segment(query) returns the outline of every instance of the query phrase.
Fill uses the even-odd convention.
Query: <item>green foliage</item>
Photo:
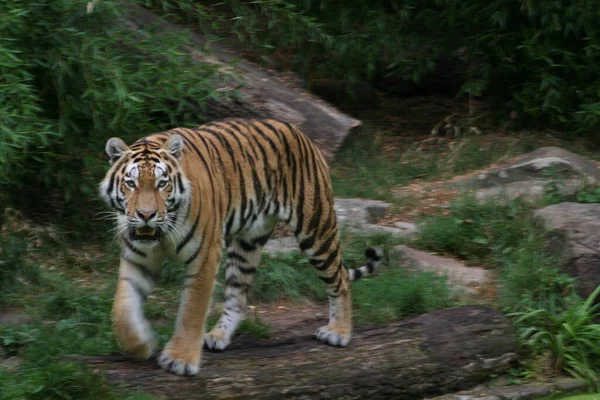
[[[515,322],[526,347],[535,355],[550,354],[555,372],[563,371],[589,383],[598,382],[597,372],[600,365],[600,348],[598,344],[600,325],[593,322],[600,314],[594,300],[600,292],[600,287],[585,302],[575,295],[577,280],[563,273],[564,257],[560,250],[564,247],[559,238],[547,233],[537,225],[531,214],[534,205],[523,203],[517,200],[502,204],[489,203],[478,204],[473,197],[467,197],[451,207],[449,214],[430,219],[423,228],[418,241],[419,245],[436,251],[456,254],[470,261],[485,263],[499,268],[500,308],[516,317]]]
[[[587,382],[591,389],[600,390],[600,378],[597,373],[600,369],[600,324],[594,323],[594,319],[600,317],[600,304],[594,302],[600,293],[600,286],[584,301],[575,294],[567,297],[563,306],[559,308],[528,309],[514,314],[517,318],[515,322],[519,330],[520,336],[533,351],[539,354],[549,351],[554,372],[559,372],[563,370],[580,379]]]
[[[150,397],[128,393],[108,385],[100,375],[91,372],[79,364],[74,364],[58,359],[65,354],[108,354],[117,350],[111,327],[110,314],[114,284],[106,285],[98,290],[84,289],[66,281],[64,277],[51,275],[38,288],[36,298],[22,298],[24,303],[30,306],[26,311],[45,321],[11,328],[7,327],[0,327],[0,343],[8,355],[18,355],[23,361],[14,372],[0,368],[0,393],[12,399],[150,399]]]
[[[596,400],[598,399],[598,395],[597,393],[595,394],[584,394],[572,395],[564,397],[560,397],[560,400]]]
[[[371,79],[389,74],[401,74],[417,80],[432,69],[433,63],[430,57],[446,38],[426,31],[442,10],[435,2],[406,1],[401,4],[393,4],[388,1],[350,1],[330,0],[318,2],[299,0],[295,1],[265,0],[250,2],[232,0],[226,2],[231,8],[236,19],[232,29],[240,39],[260,46],[264,50],[280,49],[290,52],[292,65],[303,70],[307,75],[314,72],[350,81],[357,79]]]
[[[388,76],[403,76],[417,81],[435,65],[432,58],[444,48],[453,46],[444,45],[452,38],[446,35],[440,35],[428,29],[440,20],[445,8],[436,1],[421,2],[417,0],[406,1],[401,4],[393,4],[388,1],[372,1],[356,0],[350,1],[330,0],[318,2],[302,0],[285,1],[281,0],[264,0],[250,1],[228,0],[218,3],[214,6],[194,4],[188,0],[138,0],[140,4],[189,23],[194,21],[207,33],[231,33],[248,48],[256,52],[266,60],[272,58],[283,60],[286,68],[294,68],[309,77],[316,75],[351,81],[358,79],[371,80]]]
[[[40,272],[38,266],[25,260],[25,254],[29,244],[26,238],[15,234],[6,237],[0,235],[0,302],[2,302],[9,291],[15,287],[18,283],[19,278],[26,280],[28,282],[37,283],[40,278]]]
[[[19,349],[24,346],[37,340],[39,336],[39,330],[34,328],[32,329],[15,329],[8,327],[0,329],[0,343],[2,351],[0,355],[5,356],[12,356],[17,354]]]
[[[18,197],[19,205],[43,213],[52,208],[55,217],[69,217],[73,211],[64,204],[74,204],[90,208],[90,199],[96,199],[97,184],[107,167],[103,150],[106,139],[115,135],[131,141],[149,133],[178,125],[198,124],[202,118],[198,104],[202,105],[207,98],[214,98],[213,81],[218,73],[214,67],[194,63],[181,49],[189,41],[186,36],[154,32],[149,26],[144,36],[136,36],[118,20],[124,17],[123,7],[110,0],[96,3],[94,12],[86,13],[88,0],[49,0],[35,1],[15,0],[0,3],[0,93],[0,188]]]
[[[508,311],[515,311],[527,306],[538,307],[545,307],[561,299],[563,294],[573,290],[575,281],[560,271],[564,255],[555,250],[561,248],[554,237],[547,234],[531,215],[532,205],[519,200],[515,200],[502,204],[489,201],[482,204],[470,195],[452,204],[447,215],[439,215],[427,219],[417,239],[417,246],[442,253],[454,254],[474,263],[484,263],[489,266],[500,267],[501,289],[501,306]]]
[[[0,370],[0,390],[7,399],[50,400],[83,400],[87,399],[126,400],[150,400],[154,398],[141,394],[137,394],[115,389],[112,385],[107,384],[101,375],[91,371],[79,364],[51,361],[43,366],[26,365],[17,373]]]
[[[257,339],[269,339],[271,335],[271,329],[269,325],[265,323],[257,316],[253,318],[248,318],[241,322],[240,326],[238,328],[237,332],[242,333],[246,333]]]
[[[198,5],[188,0],[148,0],[139,2],[164,13],[183,15],[186,22],[196,22],[204,31],[234,35],[252,51],[264,58],[276,58],[282,68],[292,68],[303,73],[309,79],[324,77],[350,82],[357,79],[370,80],[385,90],[398,83],[409,80],[417,83],[431,72],[440,62],[465,63],[461,92],[489,99],[490,108],[501,118],[518,117],[524,121],[561,126],[566,130],[589,132],[600,126],[600,79],[596,71],[600,58],[600,10],[593,1],[558,0],[498,1],[477,0],[466,3],[447,0],[406,0],[401,2],[354,0],[350,1],[330,0],[317,2],[309,0],[258,0],[254,1],[224,0],[215,7]]]
[[[394,265],[381,272],[378,276],[370,279],[366,278],[353,284],[352,289],[355,323],[358,325],[386,323],[410,316],[450,307],[454,305],[453,293],[446,279],[430,272],[407,272]]]
[[[500,0],[490,4],[486,1],[475,1],[453,7],[451,16],[459,21],[470,21],[464,25],[472,39],[469,54],[476,63],[480,63],[479,68],[474,69],[472,79],[483,82],[483,92],[493,96],[494,105],[506,111],[514,110],[538,121],[567,126],[571,123],[576,129],[587,130],[599,127],[598,106],[600,93],[597,89],[599,79],[595,68],[600,58],[600,30],[595,22],[600,16],[600,12],[592,2],[564,0],[514,2],[509,0]]]
[[[331,176],[334,192],[337,196],[348,197],[375,198],[388,201],[395,200],[390,190],[407,184],[412,180],[418,177],[432,177],[440,174],[439,161],[432,157],[432,159],[399,161],[383,155],[382,134],[374,128],[370,127],[364,129],[352,138],[348,139],[336,154],[335,162],[331,169]]]
[[[308,299],[318,301],[322,301],[326,299],[325,287],[318,278],[314,268],[304,256],[296,253],[273,256],[264,254],[262,258],[261,265],[258,269],[250,298],[250,302],[257,303],[266,302],[266,303],[284,300],[298,301],[304,299]],[[224,282],[224,279],[219,281]]]
[[[532,223],[526,216],[528,210],[526,206],[518,201],[511,202],[507,205],[490,202],[480,204],[473,195],[467,195],[459,201],[452,204],[447,215],[438,215],[428,218],[418,238],[419,245],[425,248],[439,252],[455,254],[470,261],[477,262],[492,259],[494,254],[508,254],[521,245],[524,234],[529,230],[534,229]]]
[[[582,203],[600,203],[600,187],[594,186],[589,186],[591,187],[586,187],[582,190],[578,192],[577,197],[577,202]]]

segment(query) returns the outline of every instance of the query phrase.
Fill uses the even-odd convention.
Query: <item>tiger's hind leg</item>
[[[272,226],[266,233],[250,235],[248,234],[233,238],[227,248],[225,302],[224,300],[223,312],[219,320],[211,331],[205,334],[204,344],[208,349],[218,351],[224,350],[229,345],[231,338],[241,321],[245,318],[247,309],[247,295],[251,289],[255,274],[260,261],[262,249],[272,234]]]
[[[311,264],[316,268],[318,276],[327,286],[327,291],[329,299],[329,323],[325,326],[318,328],[316,332],[317,339],[331,345],[345,347],[349,343],[352,332],[352,305],[350,289],[350,282],[371,274],[378,267],[382,260],[382,256],[379,250],[372,248],[367,248],[365,253],[367,261],[364,265],[358,268],[345,268],[342,259],[337,222],[334,211],[330,210],[329,216],[324,219],[322,229],[315,229],[310,233],[304,233],[296,227],[296,235],[301,249],[309,259]]]
[[[330,229],[315,229],[311,232],[302,232],[302,229],[296,228],[296,235],[300,248],[309,259],[311,264],[315,267],[318,276],[327,286],[327,292],[329,299],[329,323],[325,326],[318,328],[316,332],[317,339],[331,345],[345,347],[350,340],[352,332],[350,278],[347,270],[343,265],[337,223],[334,212],[330,212],[329,216],[324,223]]]

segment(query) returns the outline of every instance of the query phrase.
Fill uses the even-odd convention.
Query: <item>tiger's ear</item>
[[[162,147],[167,150],[175,159],[180,160],[181,153],[183,149],[184,145],[184,141],[182,137],[178,134],[172,134],[168,139]]]
[[[105,150],[109,158],[110,165],[114,164],[129,148],[122,139],[113,137],[108,140],[106,144]]]

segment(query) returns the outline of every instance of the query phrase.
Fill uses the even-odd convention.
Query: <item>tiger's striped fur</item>
[[[174,334],[157,360],[163,368],[181,375],[192,375],[198,373],[203,339],[205,348],[223,351],[246,312],[246,301],[263,248],[278,221],[285,221],[294,231],[300,247],[327,286],[330,308],[329,323],[316,331],[317,339],[333,345],[346,346],[351,336],[351,300],[349,282],[371,273],[381,260],[381,255],[374,249],[366,249],[367,264],[357,269],[343,267],[339,235],[328,168],[321,154],[311,141],[292,125],[274,120],[253,120],[229,119],[209,123],[194,129],[179,128],[151,135],[139,140],[129,147],[119,139],[109,139],[106,149],[112,166],[100,186],[100,193],[108,205],[115,209],[122,250],[118,283],[113,310],[113,319],[117,337],[125,350],[140,358],[148,358],[155,349],[154,337],[142,310],[143,301],[150,293],[165,256],[184,261],[187,270]],[[222,316],[214,328],[203,336],[205,320],[223,247],[226,249],[226,296]]]

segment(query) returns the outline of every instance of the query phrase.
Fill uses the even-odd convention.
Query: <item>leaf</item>
[[[56,328],[59,332],[60,331],[72,328],[74,322],[68,319],[64,319],[59,321],[56,324]]]

